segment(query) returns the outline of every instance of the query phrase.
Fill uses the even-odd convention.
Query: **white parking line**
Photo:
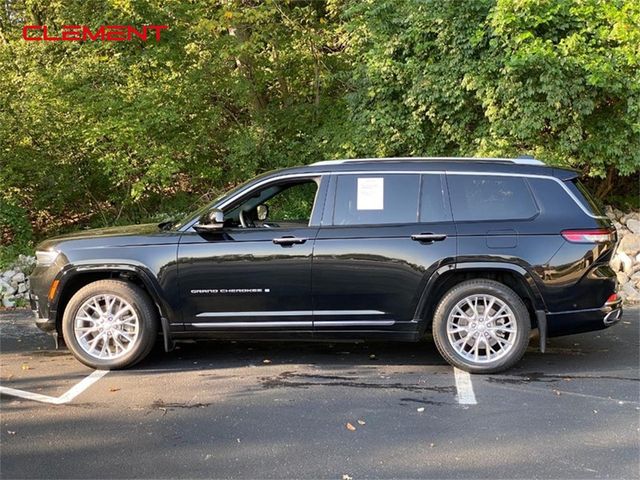
[[[454,367],[454,371],[457,393],[458,404],[466,405],[476,405],[477,403],[471,380],[470,374]]]
[[[32,392],[0,386],[0,394],[3,394],[44,403],[54,404],[58,405],[68,403],[108,373],[108,370],[96,370],[92,373],[59,397],[53,397]]]

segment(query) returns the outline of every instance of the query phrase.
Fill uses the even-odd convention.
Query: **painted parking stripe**
[[[470,374],[454,367],[454,371],[457,393],[458,404],[466,405],[476,405],[477,403],[472,383]]]
[[[0,386],[0,394],[12,396],[34,401],[58,405],[68,403],[108,373],[108,370],[96,370],[92,373],[59,397],[53,397],[32,392]]]

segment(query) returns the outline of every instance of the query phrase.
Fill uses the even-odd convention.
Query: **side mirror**
[[[257,217],[259,221],[263,221],[267,219],[268,217],[269,211],[269,207],[265,204],[261,204],[256,207],[256,209]]]
[[[224,216],[222,211],[218,209],[212,209],[203,214],[199,220],[194,226],[195,231],[203,233],[218,231],[222,229],[224,225]]]

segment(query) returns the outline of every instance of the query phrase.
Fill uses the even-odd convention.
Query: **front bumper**
[[[568,335],[600,330],[611,326],[618,322],[622,317],[623,311],[622,304],[622,300],[618,298],[615,302],[607,303],[602,307],[597,309],[593,309],[552,313],[547,313],[547,320],[548,336],[552,337],[557,336]]]
[[[48,305],[41,305],[39,299],[39,295],[32,290],[30,298],[30,306],[35,318],[35,323],[37,327],[44,331],[48,333],[56,333],[56,323],[55,318],[52,319],[45,315],[48,311]]]

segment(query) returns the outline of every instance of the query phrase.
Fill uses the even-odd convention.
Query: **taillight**
[[[615,239],[615,232],[608,229],[589,229],[587,230],[565,230],[561,232],[561,234],[565,240],[574,243],[600,243],[613,242]]]
[[[610,295],[605,303],[605,305],[613,304],[618,302],[620,297],[616,294],[618,293],[612,293],[614,294]]]

